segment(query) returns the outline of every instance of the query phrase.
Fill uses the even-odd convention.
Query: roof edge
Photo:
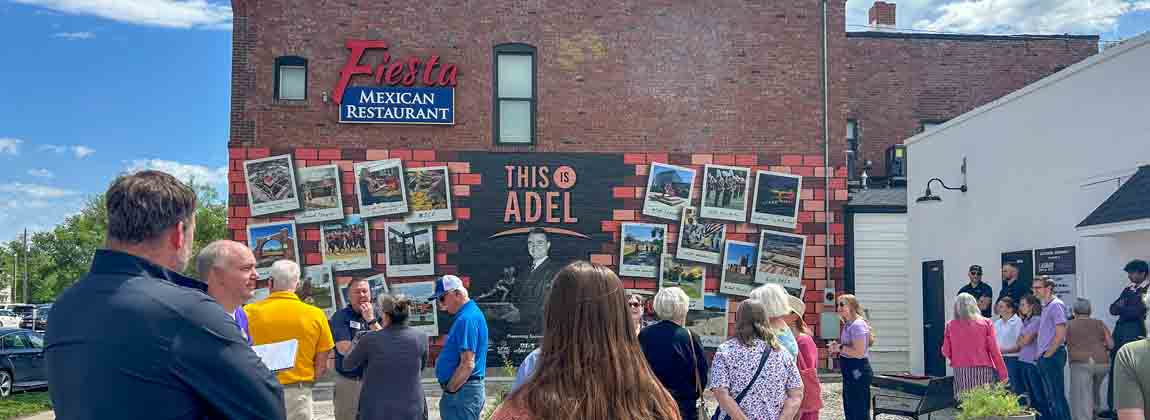
[[[1076,40],[1099,41],[1100,35],[1043,34],[1017,34],[1005,35],[926,33],[879,31],[846,31],[846,38],[906,39],[932,39],[943,40],[976,41],[1009,40],[1013,41]]]

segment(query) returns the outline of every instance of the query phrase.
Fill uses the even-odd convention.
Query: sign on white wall
[[[1035,276],[1047,275],[1055,282],[1054,293],[1066,304],[1067,316],[1072,316],[1072,307],[1077,296],[1076,289],[1076,258],[1075,247],[1071,246],[1035,250]]]

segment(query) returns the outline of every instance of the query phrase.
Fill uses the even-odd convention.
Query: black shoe
[[[1112,419],[1117,418],[1116,413],[1112,411],[1108,410],[1103,410],[1097,414],[1097,417],[1101,418]]]

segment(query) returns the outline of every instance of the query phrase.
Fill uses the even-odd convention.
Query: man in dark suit
[[[543,307],[555,276],[566,264],[550,258],[549,253],[551,245],[546,232],[543,228],[534,228],[528,234],[527,243],[528,252],[531,257],[530,265],[518,270],[518,277],[512,291],[512,301],[518,309],[519,320],[527,332],[534,334],[542,334],[543,324]]]

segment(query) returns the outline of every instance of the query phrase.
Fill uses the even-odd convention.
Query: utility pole
[[[29,261],[28,254],[28,237],[27,228],[25,228],[23,236],[24,258],[23,297],[23,303],[29,303],[28,276],[28,265]]]

